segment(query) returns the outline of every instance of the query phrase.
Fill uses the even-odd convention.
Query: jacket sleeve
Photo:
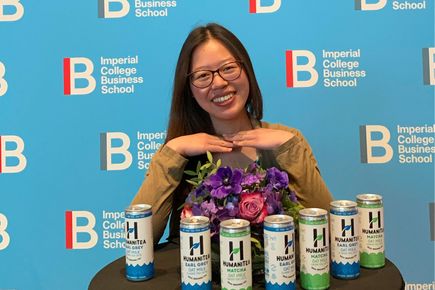
[[[300,203],[305,207],[315,207],[329,210],[330,204],[333,198],[320,174],[319,168],[309,145],[301,133],[296,129],[278,125],[276,129],[286,130],[292,132],[295,136],[271,152],[272,157],[276,162],[280,169],[286,171],[289,175],[289,187],[294,191]]]
[[[152,214],[153,234],[154,244],[158,243],[164,231],[170,214],[172,210],[173,200],[173,195],[174,191],[181,182],[184,170],[188,160],[167,146],[163,145],[152,158],[147,174],[139,190],[133,200],[131,204],[140,204],[144,203],[152,206]]]

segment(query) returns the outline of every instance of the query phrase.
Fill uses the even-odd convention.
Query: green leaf
[[[195,186],[199,186],[197,185],[199,184],[191,180],[186,180],[186,183],[187,181],[190,185],[191,184]]]
[[[191,170],[188,170],[184,171],[184,173],[190,176],[196,176],[197,174],[197,173]]]
[[[221,159],[218,159],[217,164],[216,162],[216,167],[219,168],[220,167],[222,162],[221,163]]]
[[[253,245],[253,246],[261,251],[263,250],[263,248],[260,242],[261,241],[259,241],[255,238],[251,237],[251,245]]]
[[[203,171],[209,168],[212,164],[213,163],[207,163],[203,165],[200,167],[200,170]]]
[[[201,162],[199,161],[198,161],[196,169],[196,172],[199,172],[201,166]]]
[[[207,158],[210,163],[213,163],[213,159],[212,155],[208,150],[207,153]]]

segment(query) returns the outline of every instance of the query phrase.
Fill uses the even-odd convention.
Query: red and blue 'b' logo
[[[281,0],[274,0],[272,5],[262,6],[261,4],[261,0],[249,0],[249,12],[254,14],[261,13],[273,13],[279,10],[281,5]]]

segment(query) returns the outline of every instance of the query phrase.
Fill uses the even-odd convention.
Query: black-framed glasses
[[[237,79],[241,75],[242,67],[242,63],[239,61],[234,61],[225,64],[220,67],[216,70],[200,70],[193,72],[188,75],[192,84],[193,85],[198,88],[205,88],[212,84],[216,71],[220,77],[227,81],[231,81]]]

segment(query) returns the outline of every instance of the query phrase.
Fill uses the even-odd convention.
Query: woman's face
[[[249,82],[245,71],[242,69],[240,76],[233,81],[227,81],[221,77],[218,73],[214,73],[214,77],[212,82],[207,88],[200,88],[196,87],[190,83],[190,87],[194,97],[201,108],[210,114],[211,121],[226,120],[236,120],[241,117],[246,115],[245,105],[249,94]],[[196,47],[192,55],[191,66],[191,72],[195,72],[201,70],[217,70],[227,63],[236,61],[235,57],[231,54],[229,50],[217,40],[212,39]]]

